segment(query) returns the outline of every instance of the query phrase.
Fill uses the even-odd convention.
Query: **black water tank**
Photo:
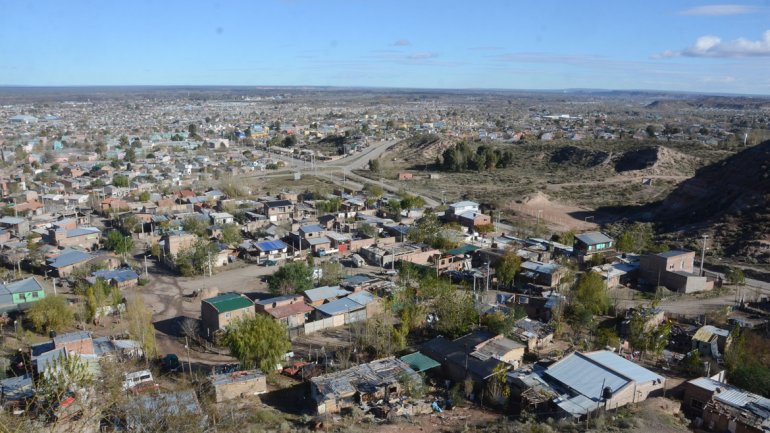
[[[612,398],[613,394],[611,387],[605,387],[603,390],[602,394],[602,398],[605,400],[608,400]]]

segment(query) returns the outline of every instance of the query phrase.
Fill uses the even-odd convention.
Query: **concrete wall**
[[[217,403],[238,398],[245,397],[251,395],[256,395],[267,392],[266,376],[263,375],[252,379],[229,383],[217,386],[214,386],[214,392]]]

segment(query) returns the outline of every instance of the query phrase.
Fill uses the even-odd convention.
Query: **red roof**
[[[313,310],[314,308],[302,302],[297,302],[289,305],[277,307],[267,311],[270,315],[277,319],[280,319],[300,314],[304,314],[309,312]]]

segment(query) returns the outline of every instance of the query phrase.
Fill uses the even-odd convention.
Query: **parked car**
[[[165,372],[176,372],[181,370],[182,366],[181,362],[176,354],[168,354],[163,358],[161,360],[161,370]]]

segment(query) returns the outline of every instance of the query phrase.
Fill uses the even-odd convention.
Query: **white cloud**
[[[744,38],[740,38],[730,41],[724,41],[719,37],[710,35],[700,37],[689,47],[679,51],[667,51],[656,57],[706,57],[719,58],[742,57],[770,57],[770,30],[764,32],[761,39],[757,40],[751,40]]]
[[[407,46],[411,45],[411,42],[409,40],[405,39],[401,39],[396,41],[395,41],[393,45],[396,46],[402,47],[403,46]]]
[[[433,52],[418,52],[408,56],[408,59],[415,60],[423,60],[432,59],[438,57],[438,54]]]
[[[708,5],[695,7],[684,10],[679,13],[680,15],[699,16],[722,16],[748,14],[756,12],[760,9],[753,6],[733,4],[722,4],[720,5]]]

